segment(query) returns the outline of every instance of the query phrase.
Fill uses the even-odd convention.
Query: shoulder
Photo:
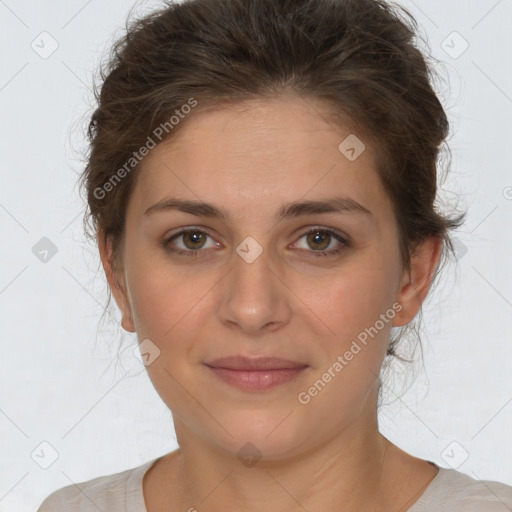
[[[105,510],[112,512],[146,512],[144,504],[142,489],[142,480],[145,473],[158,459],[154,459],[140,466],[117,473],[98,477],[87,481],[69,485],[53,492],[40,505],[36,512],[62,512],[71,510],[78,512]]]
[[[500,482],[479,479],[452,469],[439,467],[439,472],[421,497],[408,512],[428,512],[433,511],[438,512],[462,510],[466,512],[505,512],[512,509],[512,487]]]

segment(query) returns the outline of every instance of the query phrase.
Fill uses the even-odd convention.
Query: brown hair
[[[414,247],[428,236],[443,238],[443,263],[448,251],[455,252],[447,231],[462,224],[464,214],[448,217],[436,211],[437,170],[441,148],[448,134],[449,125],[445,112],[433,89],[433,71],[415,41],[417,25],[411,14],[403,8],[380,0],[184,0],[164,7],[126,25],[126,34],[114,44],[107,64],[100,71],[101,89],[94,88],[98,105],[89,124],[90,151],[81,183],[86,192],[89,210],[85,218],[87,232],[92,223],[93,238],[102,232],[113,241],[115,259],[123,236],[126,206],[137,175],[137,161],[134,157],[161,126],[168,126],[162,140],[171,138],[194,115],[183,116],[185,105],[216,106],[257,98],[263,99],[291,91],[304,97],[329,100],[333,117],[357,127],[374,145],[380,178],[393,203],[399,230],[402,261],[408,268]],[[396,355],[395,348],[404,331],[388,345],[388,355]],[[171,116],[179,116],[179,123],[169,122]]]

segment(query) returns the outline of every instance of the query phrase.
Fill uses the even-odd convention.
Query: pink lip
[[[309,366],[304,364],[278,358],[248,358],[241,356],[234,356],[215,360],[205,364],[220,378],[225,382],[240,389],[248,391],[263,391],[288,382],[295,378]]]

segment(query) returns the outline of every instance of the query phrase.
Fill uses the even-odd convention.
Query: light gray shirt
[[[160,457],[137,467],[114,474],[100,477],[81,483],[64,487],[50,494],[40,506],[37,512],[96,512],[100,510],[107,512],[147,512],[144,501],[142,484],[143,476]],[[436,465],[440,470],[420,497],[407,512],[512,512],[512,487],[505,484],[491,481],[480,481],[453,469],[443,468]]]

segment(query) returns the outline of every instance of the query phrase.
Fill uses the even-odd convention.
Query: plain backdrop
[[[0,511],[13,512],[35,510],[46,495],[60,487],[134,467],[177,448],[171,414],[153,388],[142,365],[131,352],[137,340],[129,334],[122,345],[120,365],[115,363],[122,333],[115,309],[99,324],[108,297],[95,246],[84,238],[82,227],[83,206],[75,180],[84,166],[79,154],[84,148],[84,127],[93,107],[92,76],[111,41],[122,34],[127,13],[136,3],[130,0],[75,0],[44,2],[33,0],[0,0],[1,42],[0,91],[0,145],[1,179],[0,196],[1,250],[0,294],[1,380],[0,426],[1,430]],[[385,403],[379,413],[381,432],[405,451],[477,478],[512,483],[512,205],[511,145],[512,141],[511,0],[402,0],[415,16],[445,79],[438,90],[452,123],[452,169],[442,197],[468,210],[467,222],[455,235],[460,264],[448,266],[424,310],[423,335],[424,366],[417,362],[414,380],[398,370],[386,385]],[[137,2],[135,13],[143,14],[161,3]]]

